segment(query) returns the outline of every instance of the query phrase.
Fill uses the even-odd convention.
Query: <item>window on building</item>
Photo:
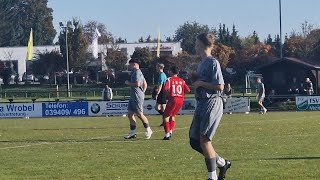
[[[127,48],[121,48],[121,52],[127,55]]]

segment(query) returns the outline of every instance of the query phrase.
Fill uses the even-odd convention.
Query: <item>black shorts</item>
[[[167,95],[161,91],[158,96],[156,101],[158,105],[159,104],[166,104],[167,102]]]

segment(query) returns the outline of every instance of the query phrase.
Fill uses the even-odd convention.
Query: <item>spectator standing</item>
[[[113,99],[113,95],[112,88],[107,84],[103,90],[102,93],[102,97],[104,101],[111,101]]]
[[[307,95],[313,95],[314,91],[313,89],[313,85],[310,79],[308,78],[306,78],[306,87],[305,87]]]
[[[225,90],[224,88],[224,93],[227,98],[231,97],[232,92],[232,88],[230,83],[227,83]]]

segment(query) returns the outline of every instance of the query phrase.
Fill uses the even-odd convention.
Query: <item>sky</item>
[[[273,36],[280,33],[279,26],[279,0],[176,0],[89,0],[48,0],[48,6],[53,9],[53,21],[55,29],[60,32],[59,22],[66,22],[74,17],[79,18],[83,24],[91,20],[105,24],[108,30],[112,35],[117,37],[126,38],[128,42],[136,42],[142,35],[145,39],[149,34],[153,38],[157,38],[157,32],[160,27],[161,39],[165,40],[166,37],[172,37],[179,26],[184,24],[186,21],[193,22],[195,21],[201,24],[206,24],[211,27],[219,28],[219,23],[224,24],[231,29],[234,23],[241,37],[246,37],[256,31],[261,40],[266,39],[269,33]],[[301,31],[301,24],[306,21],[318,27],[320,23],[320,15],[319,10],[320,4],[320,0],[282,0],[282,27],[283,37],[286,33],[290,34],[294,30],[298,32]]]

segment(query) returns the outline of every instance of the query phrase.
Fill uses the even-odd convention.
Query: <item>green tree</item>
[[[303,21],[305,22],[301,23],[301,33],[302,37],[306,38],[314,29],[314,25],[309,23],[308,21]]]
[[[52,23],[53,19],[52,14],[53,10],[47,6],[48,0],[1,0],[0,7],[0,46],[23,46],[27,45],[28,40],[31,27],[33,30],[33,41],[34,45],[49,45],[53,44],[53,40],[56,34],[55,30]]]
[[[185,22],[183,25],[179,26],[175,33],[173,41],[181,41],[181,46],[183,50],[188,52],[190,54],[195,54],[195,39],[198,34],[205,32],[210,32],[209,26],[200,24],[197,22]]]
[[[254,44],[256,44],[260,43],[259,37],[258,36],[255,30],[253,33],[252,39],[253,37],[254,41]]]
[[[170,37],[166,37],[166,42],[173,42],[172,38]]]
[[[299,58],[310,59],[318,59],[319,55],[317,52],[319,48],[320,34],[320,29],[318,29],[314,28],[314,25],[310,24],[306,21],[305,22],[301,24],[301,31],[299,32],[294,32],[296,31],[291,32],[291,35],[285,39],[284,48],[284,52],[286,56],[290,56]]]
[[[293,37],[289,37],[285,42],[283,48],[284,56],[291,57],[301,58],[305,56],[305,45],[304,47],[305,41],[304,43],[305,39],[301,36],[291,36]]]
[[[257,34],[255,30],[252,35],[249,35],[249,36],[242,39],[241,42],[241,46],[244,47],[249,47],[253,45],[255,45],[259,43],[260,43],[258,35]]]
[[[139,43],[143,43],[144,41],[143,37],[141,36],[138,41]]]
[[[150,34],[146,39],[145,42],[149,42],[148,43],[152,42]]]
[[[273,46],[274,46],[272,36],[271,38],[271,34],[268,34],[268,36],[266,40],[265,39],[265,44],[267,44]]]
[[[105,62],[107,66],[116,69],[117,71],[121,71],[126,69],[126,66],[125,66],[127,62],[127,55],[118,49],[108,49],[107,54],[107,56],[105,58]]]
[[[228,27],[227,29],[225,24],[221,24],[220,23],[219,28],[216,34],[217,39],[216,40],[217,43],[220,44],[230,47],[236,51],[237,52],[239,52],[240,51],[242,47],[241,44],[241,40],[236,29],[235,25],[233,25],[231,35]]]
[[[51,75],[55,73],[56,72],[60,72],[66,69],[66,61],[58,51],[50,51],[52,52],[45,51],[47,52],[39,53],[37,54],[35,59],[36,60],[32,61],[32,72],[36,75],[44,75],[49,74]]]
[[[217,42],[222,44],[225,45],[230,46],[231,42],[230,32],[229,31],[225,24],[219,24],[219,28],[217,38],[218,36],[217,41]]]
[[[266,44],[262,43],[257,43],[259,44],[252,44],[254,45],[244,47],[240,52],[238,58],[243,59],[250,59],[255,57],[264,56],[275,56],[275,54],[274,50],[271,45]]]
[[[71,66],[70,67],[74,69],[74,71],[82,70],[86,66],[86,62],[89,58],[89,56],[87,52],[88,46],[88,44],[85,39],[83,32],[83,28],[79,20],[75,20],[73,21],[74,29],[72,35],[72,56],[73,58],[71,62]]]
[[[214,46],[212,53],[213,57],[217,58],[217,59],[220,63],[222,69],[225,69],[227,66],[230,60],[235,57],[235,52],[231,47],[224,45],[220,43],[218,43],[218,44]]]
[[[183,52],[179,53],[177,57],[174,57],[171,59],[172,63],[179,67],[182,70],[189,71],[187,72],[193,73],[197,71],[197,67],[201,58],[197,55],[191,55],[186,52],[187,51],[181,51]]]
[[[115,42],[116,43],[126,43],[128,41],[125,39],[123,39],[120,37],[116,39]]]
[[[280,56],[280,50],[281,52],[280,46],[281,42],[279,34],[278,36],[277,34],[274,38],[274,48],[276,52],[276,55],[279,56]]]
[[[148,50],[150,49],[144,48],[136,48],[134,52],[131,57],[132,58],[138,58],[141,62],[141,63],[140,67],[143,68],[148,68],[150,64],[151,60],[152,62],[153,57],[152,53]]]
[[[235,27],[235,25],[233,25],[232,31],[230,39],[230,47],[231,47],[236,51],[242,50],[241,49],[241,42],[240,38],[238,34],[238,32]]]
[[[66,54],[66,40],[65,42],[66,33],[67,31],[68,43],[68,48],[69,66],[69,70],[79,71],[80,70],[85,69],[86,63],[86,62],[89,58],[87,51],[88,45],[83,33],[83,28],[80,22],[80,20],[75,19],[74,18],[72,22],[68,21],[66,28],[63,28],[61,32],[60,31],[59,39],[60,49],[63,56],[66,60],[67,55]]]

